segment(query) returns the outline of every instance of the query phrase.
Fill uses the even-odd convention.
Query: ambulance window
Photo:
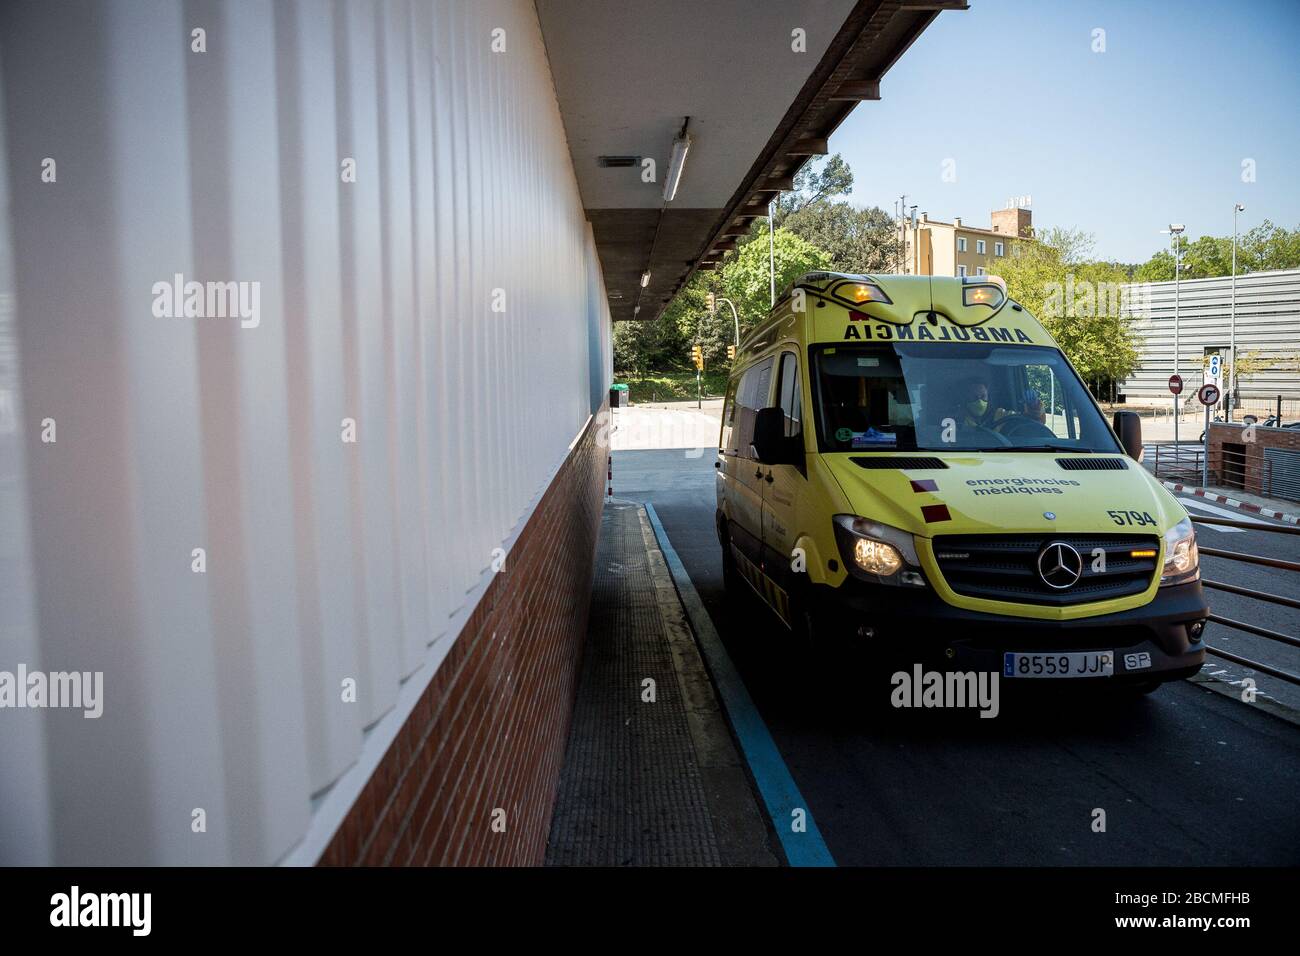
[[[1102,416],[1071,367],[1056,349],[1033,346],[1007,346],[960,341],[943,344],[902,343],[816,347],[811,351],[812,417],[817,425],[819,447],[824,451],[962,450],[993,451],[1004,449],[1047,452],[1063,450],[1114,452],[1118,447]]]
[[[742,375],[736,394],[736,408],[731,435],[731,445],[727,452],[742,457],[751,457],[751,445],[756,411],[766,406],[770,392],[771,377],[774,363],[773,358],[767,358],[752,367]]]
[[[1080,437],[1082,426],[1076,401],[1072,400],[1076,392],[1062,384],[1055,371],[1049,364],[1029,364],[1024,367],[1026,390],[1025,400],[1027,404],[1041,403],[1043,414],[1043,423],[1058,438],[1073,440]]]
[[[724,415],[719,449],[725,452],[730,450],[732,434],[736,410],[736,394],[737,382],[733,380],[729,385],[726,397]]]
[[[802,416],[802,406],[796,355],[788,352],[782,355],[780,373],[779,404],[784,414],[784,432],[787,437],[796,437],[802,434],[801,420]]]

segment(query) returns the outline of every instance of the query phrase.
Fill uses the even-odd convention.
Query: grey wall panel
[[[1236,343],[1239,356],[1250,352],[1263,367],[1239,380],[1243,400],[1270,399],[1279,394],[1291,399],[1300,399],[1300,269],[1239,275],[1236,281]],[[1178,290],[1178,370],[1186,382],[1185,397],[1203,384],[1202,365],[1206,348],[1227,350],[1231,339],[1232,277],[1182,281]],[[1174,282],[1147,284],[1148,313],[1136,322],[1139,341],[1140,366],[1122,388],[1132,398],[1168,398],[1167,380],[1174,370]]]

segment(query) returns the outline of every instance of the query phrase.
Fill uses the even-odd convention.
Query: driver
[[[963,391],[963,399],[960,407],[958,420],[963,426],[972,427],[994,428],[1005,418],[1018,415],[1031,418],[1044,423],[1046,415],[1042,403],[1033,389],[1026,393],[1022,412],[993,406],[988,402],[988,390],[987,383],[980,379],[973,379],[967,383]]]

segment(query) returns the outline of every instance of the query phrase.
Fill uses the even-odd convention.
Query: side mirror
[[[1114,414],[1112,427],[1126,453],[1136,461],[1141,461],[1143,454],[1143,446],[1141,434],[1141,420],[1138,413],[1130,411],[1119,411]]]
[[[752,445],[758,460],[764,464],[797,464],[799,459],[796,441],[785,436],[784,413],[780,407],[769,407],[758,410],[755,418]]]

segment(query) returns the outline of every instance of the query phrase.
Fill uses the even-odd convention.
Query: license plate
[[[1003,677],[1052,678],[1076,678],[1114,676],[1114,651],[1047,653],[1018,653],[1008,652],[1004,654]]]

